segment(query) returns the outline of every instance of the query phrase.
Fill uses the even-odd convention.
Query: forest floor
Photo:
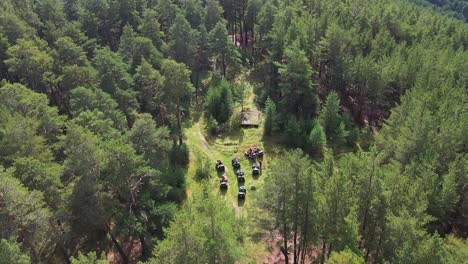
[[[279,158],[282,148],[263,140],[263,127],[253,128],[241,128],[236,131],[215,136],[211,136],[206,133],[204,120],[202,116],[186,129],[185,133],[190,151],[190,162],[187,180],[187,197],[191,198],[193,193],[202,191],[202,184],[210,184],[213,191],[233,205],[233,209],[245,228],[246,237],[244,241],[246,250],[244,259],[240,263],[276,263],[277,254],[272,246],[270,234],[265,231],[266,215],[258,206],[257,199],[265,178],[268,174],[268,170],[272,163]],[[265,151],[262,174],[256,178],[252,174],[252,166],[253,162],[248,160],[243,154],[251,146],[257,146]],[[238,200],[237,195],[239,186],[235,172],[231,165],[231,160],[238,156],[241,160],[241,166],[246,175],[246,180],[243,184],[247,189],[247,195],[245,200]],[[226,166],[226,174],[229,180],[229,187],[226,192],[222,192],[219,187],[220,174],[215,171],[215,163],[219,158]],[[212,174],[208,181],[199,181],[196,177],[197,164],[207,159],[212,167]],[[254,103],[254,96],[250,88],[248,99],[246,101],[245,108],[258,110]],[[234,111],[241,111],[240,106]]]

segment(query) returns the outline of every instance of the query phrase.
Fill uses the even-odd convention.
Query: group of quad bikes
[[[262,166],[263,151],[262,151],[257,147],[251,147],[244,153],[249,160],[255,162],[252,166],[252,176],[258,176],[261,174]],[[241,199],[245,199],[247,190],[243,184],[245,183],[245,172],[241,168],[240,158],[237,157],[232,159],[232,166],[236,173],[238,182],[241,186],[239,187],[238,198]],[[221,160],[216,160],[216,170],[223,174],[220,181],[220,186],[221,190],[227,190],[229,186],[227,177],[225,173],[227,169]]]

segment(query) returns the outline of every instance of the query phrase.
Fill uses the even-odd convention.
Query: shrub
[[[200,155],[197,159],[198,163],[197,162],[197,167],[195,175],[195,178],[200,181],[200,180],[204,180],[209,178],[210,176],[210,161],[206,157],[202,157]]]
[[[219,86],[215,87],[211,87],[208,92],[206,99],[206,110],[209,115],[213,116],[216,121],[220,124],[226,123],[230,118],[232,114],[233,110],[233,104],[232,93],[230,85],[228,82],[223,80]]]

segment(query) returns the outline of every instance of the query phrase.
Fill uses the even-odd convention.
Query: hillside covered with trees
[[[465,263],[468,258],[468,17],[467,1],[357,0],[0,0],[0,264],[50,263],[54,264],[167,263]],[[240,157],[239,165],[245,172],[245,184],[230,159]],[[265,152],[265,157],[248,160],[252,147]],[[221,160],[227,165],[224,173],[216,173],[215,160]],[[238,198],[238,188],[246,186],[245,200]],[[230,177],[228,191],[219,188]]]
[[[468,21],[468,1],[464,0],[413,0],[414,2],[427,7],[431,7],[431,6],[445,14],[458,18],[463,20]]]

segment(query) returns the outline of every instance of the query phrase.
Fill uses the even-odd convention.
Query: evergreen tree
[[[286,260],[289,259],[289,251],[293,255],[294,263],[300,263],[303,259],[308,247],[314,242],[314,238],[317,236],[315,224],[315,216],[317,212],[316,194],[317,186],[311,170],[311,162],[307,158],[299,149],[286,154],[282,163],[273,165],[271,169],[271,173],[265,181],[265,185],[259,202],[262,208],[266,209],[271,215],[274,230],[278,230],[281,236],[281,250]]]
[[[170,38],[169,47],[172,58],[178,62],[185,64],[192,69],[194,69],[197,57],[198,45],[198,33],[196,30],[192,30],[188,22],[181,13],[176,18],[173,25],[169,30]]]
[[[196,196],[193,200],[188,202],[176,216],[170,227],[167,231],[167,238],[160,243],[156,249],[155,258],[149,263],[159,263],[163,262],[172,263],[234,263],[240,259],[243,249],[239,239],[244,235],[242,228],[232,209],[230,208],[225,200],[214,196],[210,191],[205,188],[202,192]]]
[[[201,1],[197,0],[189,0],[184,2],[184,7],[185,17],[190,24],[193,29],[197,29],[203,24],[204,14],[204,10]]]
[[[314,122],[314,125],[310,133],[309,138],[309,143],[312,150],[313,151],[317,153],[321,153],[323,148],[326,144],[326,135],[322,127],[319,122]]]
[[[155,9],[159,18],[160,27],[162,32],[167,36],[169,29],[174,23],[176,17],[179,12],[179,8],[178,7],[174,2],[174,0],[156,0],[158,4],[157,4]]]
[[[277,112],[275,103],[269,97],[266,102],[265,113],[264,130],[264,134],[268,136],[271,136],[273,132],[275,132],[277,128]]]
[[[220,69],[220,73],[226,78],[228,64],[235,66],[238,62],[239,53],[234,45],[228,37],[228,33],[224,21],[219,21],[216,25],[209,33],[209,37],[211,49],[211,53],[215,56],[216,60],[216,67]]]
[[[72,258],[71,260],[71,264],[106,264],[108,263],[107,260],[106,260],[102,258],[98,258],[96,253],[95,252],[91,252],[87,254],[84,254],[80,252],[77,258]]]
[[[152,9],[146,9],[143,14],[143,18],[142,22],[138,28],[141,36],[151,39],[154,46],[159,50],[165,53],[167,48],[164,40],[165,38],[164,32],[160,31],[161,26],[158,20],[159,17],[157,12]]]
[[[123,58],[117,53],[112,52],[109,48],[104,48],[96,51],[96,53],[93,62],[98,73],[100,84],[99,86],[106,92],[112,95],[114,95],[118,89],[125,90],[129,89],[132,84],[132,79],[128,71],[128,65],[123,62]]]
[[[318,101],[312,78],[313,71],[307,58],[304,51],[301,50],[295,45],[291,48],[286,49],[285,54],[285,64],[278,64],[279,67],[281,95],[281,105],[287,112],[300,118],[313,117],[317,114]]]
[[[332,139],[338,133],[338,129],[340,125],[340,101],[338,96],[336,92],[332,91],[327,97],[324,105],[320,113],[320,123],[325,130],[328,139]]]
[[[31,261],[30,257],[26,254],[22,252],[19,246],[16,242],[10,241],[1,238],[0,243],[0,264],[27,264],[31,263]]]
[[[135,87],[139,94],[139,99],[142,110],[150,112],[156,111],[164,104],[162,100],[164,96],[163,86],[164,80],[160,73],[155,69],[147,61],[143,59],[141,65],[136,69],[136,73],[134,76],[136,86]]]
[[[34,90],[40,92],[46,92],[45,87],[45,75],[52,69],[53,59],[50,55],[50,50],[48,47],[46,42],[38,38],[32,39],[34,40],[19,39],[16,45],[11,46],[7,51],[8,59],[4,61],[8,66],[11,73],[15,75],[25,84],[26,84]]]
[[[163,169],[167,166],[169,161],[168,158],[171,147],[169,133],[168,129],[165,127],[157,128],[156,123],[149,114],[141,114],[136,120],[128,134],[128,136],[138,154],[143,156],[151,167],[157,169]]]
[[[222,22],[223,18],[222,17],[223,9],[217,0],[207,0],[206,3],[205,8],[205,12],[204,16],[205,26],[208,32],[214,29],[218,23]]]
[[[5,238],[19,240],[22,242],[22,248],[30,252],[31,262],[46,262],[49,255],[54,249],[57,237],[57,233],[51,224],[53,222],[52,213],[43,200],[43,194],[39,191],[30,191],[21,184],[19,180],[13,177],[8,172],[0,171],[0,192],[2,195],[2,208],[0,216],[0,234]],[[6,254],[5,259],[0,257],[0,262],[5,261],[12,257],[21,264],[28,260],[22,253],[16,256],[8,256],[12,253],[19,253],[14,246],[7,242],[10,245],[5,245],[3,238],[0,242],[0,254]]]
[[[160,51],[155,48],[150,39],[142,37],[136,37],[132,62],[132,70],[136,69],[140,65],[141,65],[143,58],[148,62],[154,67],[160,68],[162,61],[163,57]]]
[[[176,62],[172,60],[165,60],[162,64],[162,73],[164,80],[164,89],[165,99],[168,104],[168,108],[172,116],[172,120],[176,121],[175,134],[178,137],[179,145],[183,144],[182,120],[184,115],[188,114],[190,104],[194,89],[190,81],[190,72],[185,65]]]
[[[136,34],[133,29],[130,25],[125,25],[127,26],[124,26],[122,34],[120,38],[119,48],[118,52],[120,53],[123,58],[124,61],[128,64],[132,64],[133,55],[135,51],[135,42]]]
[[[97,110],[103,113],[105,116],[113,121],[113,126],[118,129],[123,130],[126,126],[126,122],[125,117],[122,112],[118,108],[118,103],[108,94],[99,89],[94,88],[88,89],[84,87],[78,87],[72,91],[71,96],[71,106],[72,114],[76,116],[83,112],[87,110],[94,111],[92,110]]]
[[[228,121],[232,115],[233,109],[233,102],[231,89],[231,85],[227,81],[223,80],[219,86],[215,87],[211,87],[208,91],[206,99],[206,103],[207,113],[215,118],[218,124],[222,124]]]
[[[333,252],[330,257],[326,262],[326,264],[363,264],[365,263],[363,258],[362,257],[357,255],[350,250],[343,250],[345,251],[337,252]]]

